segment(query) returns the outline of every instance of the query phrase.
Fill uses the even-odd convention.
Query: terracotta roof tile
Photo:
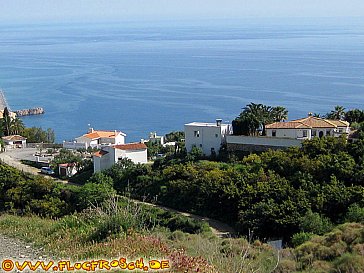
[[[114,138],[120,134],[124,135],[122,136],[127,136],[123,132],[117,131],[115,135],[115,131],[111,131],[95,130],[95,131],[88,133],[84,135],[83,136],[87,138],[93,139],[100,138]]]
[[[346,121],[338,120],[327,120],[330,122],[334,124],[339,127],[346,127],[350,126],[350,123]]]
[[[10,136],[5,136],[1,138],[8,141],[20,141],[28,139],[24,137],[19,135],[12,135]]]
[[[277,122],[270,124],[266,125],[266,129],[290,129],[305,128],[307,129],[312,128],[300,122]]]
[[[328,120],[316,117],[311,116],[301,119],[291,121],[293,122],[300,122],[312,128],[336,128],[337,126]]]
[[[108,152],[103,150],[101,150],[95,153],[94,154],[95,157],[101,157],[107,154],[108,154]]]
[[[113,148],[123,150],[142,150],[147,149],[147,146],[143,143],[128,143],[130,144],[126,144],[116,145],[112,146]]]
[[[337,120],[329,120],[311,116],[304,118],[295,120],[288,122],[277,122],[270,124],[266,125],[267,130],[268,129],[286,129],[307,128],[331,128],[344,127],[348,127],[349,125],[350,124],[345,121]]]

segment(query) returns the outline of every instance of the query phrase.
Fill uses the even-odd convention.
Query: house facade
[[[20,148],[26,148],[26,140],[28,139],[19,135],[9,135],[11,136],[6,136],[2,137],[3,143],[4,141],[5,149]]]
[[[107,169],[111,167],[120,160],[124,158],[130,159],[133,162],[137,164],[140,163],[142,164],[147,163],[147,146],[143,143],[130,143],[126,144],[113,145],[104,147],[100,151],[95,153],[93,157],[94,172],[103,171],[101,170]]]
[[[217,119],[215,123],[207,123],[195,122],[189,123],[184,125],[185,139],[185,145],[187,152],[191,152],[192,148],[195,147],[200,148],[205,156],[209,156],[213,154],[218,154],[221,147],[226,141],[226,136],[232,133],[232,128],[230,124],[222,124],[222,119]]]
[[[120,131],[115,131],[95,130],[91,127],[87,134],[85,134],[79,137],[75,138],[75,142],[63,142],[63,148],[70,149],[75,149],[84,148],[86,149],[90,147],[95,148],[93,147],[100,148],[103,146],[117,145],[125,143],[126,134]]]
[[[333,120],[318,118],[319,117],[308,116],[308,117],[300,119],[287,122],[277,122],[270,124],[266,125],[266,136],[269,137],[287,138],[294,139],[311,139],[315,137],[319,137],[328,136],[338,137],[345,134],[348,135],[350,132],[350,127],[348,122],[339,120]]]
[[[296,120],[285,122],[277,122],[266,125],[266,136],[249,136],[231,135],[227,136],[227,147],[228,151],[241,151],[248,152],[265,151],[269,149],[285,149],[289,147],[300,147],[303,141],[311,139],[315,137],[320,137],[329,136],[338,137],[342,135],[349,135],[350,131],[349,122],[338,120],[331,120],[308,116],[308,117]]]

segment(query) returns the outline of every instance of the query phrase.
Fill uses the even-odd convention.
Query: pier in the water
[[[8,108],[10,111],[9,107],[8,102],[7,104],[6,98],[4,94],[3,90],[0,89],[0,111],[2,111],[6,108]]]
[[[15,114],[13,115],[20,116],[38,115],[46,113],[42,107],[31,108],[29,109],[25,109],[13,111],[12,112],[8,104],[4,93],[3,90],[0,89],[0,110],[1,114],[3,112],[5,108],[9,108],[7,109]],[[2,115],[1,116],[2,118]]]

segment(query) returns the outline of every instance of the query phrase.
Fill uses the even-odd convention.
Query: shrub
[[[313,233],[307,232],[300,232],[295,234],[294,234],[291,241],[293,246],[296,247],[311,239],[314,235]]]
[[[345,221],[347,222],[351,222],[364,223],[364,207],[360,207],[358,204],[354,204],[350,206],[346,215]]]
[[[332,229],[333,226],[330,220],[326,217],[319,216],[321,215],[317,213],[315,213],[309,210],[304,217],[301,218],[299,226],[302,231],[311,233],[321,235],[327,232]]]
[[[364,265],[364,261],[363,257],[357,254],[345,253],[334,261],[334,268],[335,268],[337,272],[342,272],[359,273],[363,272]]]

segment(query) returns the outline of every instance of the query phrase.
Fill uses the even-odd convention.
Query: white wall
[[[147,163],[147,149],[141,150],[126,150],[114,149],[113,147],[110,146],[102,148],[109,153],[102,156],[103,157],[98,157],[94,156],[93,158],[94,168],[94,172],[100,171],[103,170],[110,168],[116,163],[118,162],[119,158],[127,158],[131,160],[136,164],[140,163],[142,164]]]
[[[266,129],[266,133],[268,137],[272,137],[272,132],[275,131],[276,131],[276,137],[283,138],[290,138],[294,139],[299,138],[303,138],[303,131],[307,131],[307,137],[305,138],[310,139],[311,137],[311,129],[297,129],[294,128],[290,129]]]
[[[147,149],[143,150],[131,150],[123,151],[123,158],[127,158],[131,160],[135,163],[140,163],[142,164],[147,163]]]
[[[201,148],[205,156],[210,156],[212,147],[218,155],[222,143],[224,143],[226,134],[229,133],[229,125],[224,124],[220,126],[212,125],[201,126],[195,125],[185,124],[185,142],[187,153],[191,151],[192,147],[196,146],[197,148]],[[199,136],[195,136],[195,132],[199,131]]]

